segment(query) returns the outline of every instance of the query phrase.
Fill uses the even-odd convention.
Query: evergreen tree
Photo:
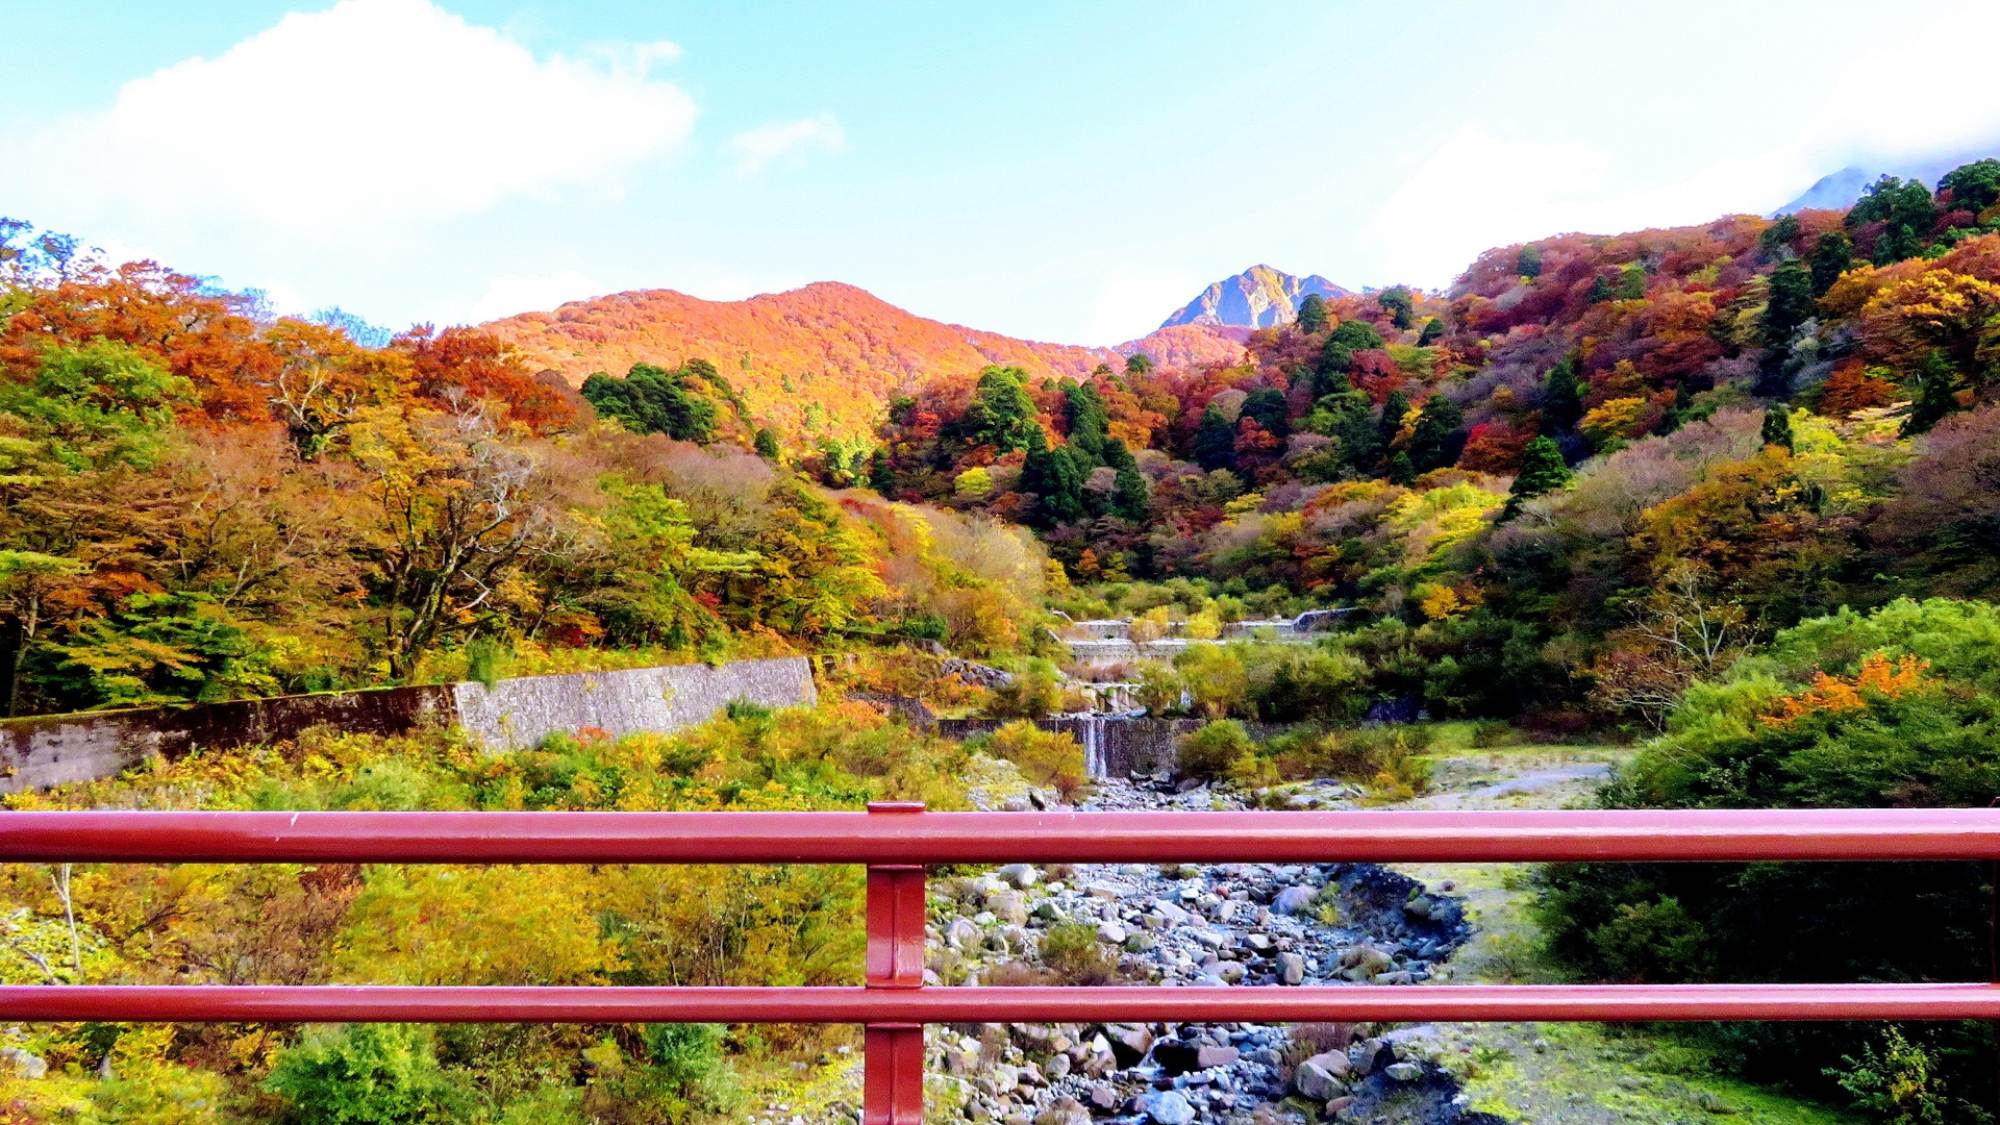
[[[1413,293],[1405,286],[1393,286],[1382,291],[1377,298],[1379,306],[1390,314],[1392,322],[1397,329],[1406,330],[1414,325]]]
[[[1400,431],[1409,408],[1408,398],[1398,389],[1391,392],[1385,401],[1377,423],[1378,447],[1386,452],[1391,449]]]
[[[1617,294],[1614,286],[1608,275],[1600,272],[1596,276],[1587,295],[1587,301],[1592,304],[1601,303],[1611,300]]]
[[[1810,263],[1813,296],[1823,296],[1846,270],[1852,267],[1854,243],[1846,232],[1836,230],[1823,235],[1815,246]]]
[[[1091,468],[1084,463],[1084,456],[1072,446],[1065,446],[1046,453],[1049,460],[1047,491],[1041,495],[1037,511],[1044,526],[1056,526],[1075,522],[1085,515],[1084,483]]]
[[[1051,449],[1038,429],[1030,438],[1020,480],[1020,490],[1035,496],[1034,518],[1040,525],[1049,526],[1072,521],[1082,515],[1081,475],[1068,449]]]
[[[1564,433],[1574,429],[1583,414],[1582,396],[1577,357],[1573,354],[1566,356],[1551,369],[1545,381],[1542,411],[1542,429],[1545,434],[1552,435]]]
[[[1931,351],[1917,366],[1917,397],[1902,427],[1902,435],[1907,436],[1928,432],[1945,417],[1961,409],[1957,398],[1958,374],[1941,351]]]
[[[1142,376],[1153,370],[1156,362],[1148,355],[1144,353],[1136,353],[1126,359],[1125,368],[1125,375],[1130,376]]]
[[[893,496],[895,489],[895,477],[889,457],[884,449],[878,448],[872,454],[869,461],[868,483],[872,490],[885,497]]]
[[[1536,438],[1525,447],[1520,468],[1510,490],[1509,499],[1503,511],[1502,520],[1510,519],[1518,513],[1521,504],[1529,498],[1566,487],[1573,476],[1555,442],[1547,436]]]
[[[1250,418],[1275,437],[1283,440],[1291,431],[1288,403],[1283,393],[1273,388],[1263,388],[1249,394],[1242,406],[1239,416]]]
[[[1883,224],[1883,230],[1876,242],[1872,257],[1875,264],[1882,265],[1914,256],[1921,250],[1923,237],[1929,233],[1936,220],[1935,203],[1930,191],[1922,182],[1886,175],[1866,189],[1843,220],[1849,229],[1876,222]]]
[[[758,455],[770,461],[777,461],[780,457],[780,447],[775,433],[769,427],[762,427],[757,430],[754,439],[754,448]]]
[[[1526,244],[1519,250],[1517,257],[1517,273],[1532,280],[1539,277],[1543,268],[1543,258],[1539,247],[1533,244]]]
[[[1323,298],[1317,294],[1307,294],[1298,305],[1297,326],[1300,331],[1310,334],[1316,334],[1325,330],[1328,322],[1328,316]]]
[[[960,420],[960,428],[967,442],[972,445],[990,444],[1001,452],[1028,449],[1032,434],[1040,434],[1035,405],[1024,386],[1025,372],[1018,368],[1004,367],[988,367],[981,374],[973,399]]]
[[[1770,276],[1767,305],[1760,326],[1760,334],[1765,347],[1776,350],[1787,348],[1794,334],[1816,311],[1812,274],[1806,266],[1795,260],[1783,263]]]
[[[678,440],[706,443],[714,437],[715,405],[687,386],[686,369],[670,370],[646,363],[634,364],[623,379],[614,379],[601,372],[590,375],[579,390],[601,417],[614,419],[631,432],[663,434]]]
[[[1785,258],[1793,255],[1796,243],[1801,234],[1801,225],[1796,216],[1787,214],[1780,217],[1759,235],[1759,247],[1768,256],[1774,258]]]
[[[1463,445],[1463,436],[1457,432],[1463,421],[1462,408],[1442,393],[1434,393],[1425,401],[1414,428],[1408,451],[1415,473],[1420,474],[1455,464]]]
[[[1415,482],[1417,472],[1409,452],[1399,450],[1389,460],[1386,476],[1389,482],[1407,487]]]
[[[1768,408],[1761,426],[1761,439],[1766,446],[1775,445],[1780,446],[1789,451],[1793,450],[1795,438],[1789,407],[1781,403]]]
[[[1193,440],[1193,459],[1206,470],[1232,468],[1234,464],[1235,428],[1217,406],[1210,405],[1205,410]]]
[[[1433,317],[1426,321],[1417,341],[1419,346],[1430,346],[1442,338],[1445,333],[1444,321],[1442,317]]]
[[[1639,263],[1633,262],[1622,267],[1615,295],[1619,300],[1637,300],[1645,297],[1649,278],[1644,268]]]
[[[1107,439],[1108,413],[1104,400],[1094,386],[1086,383],[1066,382],[1063,386],[1069,443],[1095,462],[1101,459],[1104,446]]]
[[[2000,160],[1988,158],[1960,166],[1944,176],[1938,184],[1940,193],[1950,192],[1952,208],[1967,210],[1977,215],[2000,201]]]
[[[1374,411],[1368,397],[1360,392],[1347,391],[1322,399],[1316,406],[1314,417],[1319,423],[1316,431],[1334,439],[1339,462],[1350,474],[1361,475],[1371,472],[1380,460],[1381,448]]]
[[[1382,348],[1384,342],[1378,330],[1366,321],[1344,321],[1337,326],[1322,347],[1314,365],[1315,378],[1327,378],[1336,374],[1344,377],[1350,366],[1355,352]]]
[[[1133,456],[1122,441],[1113,438],[1105,444],[1105,464],[1117,471],[1112,497],[1112,511],[1119,517],[1135,521],[1144,521],[1149,513],[1150,499],[1149,490]]]

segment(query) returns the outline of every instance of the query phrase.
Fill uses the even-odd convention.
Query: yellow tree
[[[370,536],[363,576],[382,610],[382,649],[392,677],[406,678],[418,659],[444,636],[474,623],[481,608],[497,601],[523,556],[546,540],[561,517],[546,497],[536,456],[522,444],[504,437],[483,405],[466,405],[445,413],[422,408],[371,407],[358,412],[348,432],[350,456],[363,475]]]
[[[2000,285],[1973,276],[1939,268],[1885,286],[1871,297],[1860,313],[1865,345],[1872,357],[1907,370],[1932,351],[1942,351],[1958,371],[1970,375],[1979,371],[1981,342],[1990,339],[1996,319],[2000,317]]]

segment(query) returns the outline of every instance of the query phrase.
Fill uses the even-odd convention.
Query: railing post
[[[870,865],[867,870],[867,941],[865,985],[869,989],[919,989],[924,984],[926,904],[925,869],[920,865]],[[921,1125],[923,1114],[924,1028],[919,1024],[869,1024],[864,1031],[864,1125]],[[875,802],[868,805],[868,813],[883,816],[921,815],[925,807],[922,802]]]
[[[1989,932],[1988,936],[1989,980],[2000,985],[2000,859],[1995,859],[1988,864],[1989,890]],[[1989,1030],[1993,1037],[1995,1050],[1994,1068],[1995,1096],[1994,1109],[2000,1113],[2000,1021],[1994,1021]],[[2000,797],[1990,801],[1989,807],[2000,809]]]

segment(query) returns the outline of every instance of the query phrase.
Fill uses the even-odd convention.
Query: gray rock
[[[1299,954],[1287,952],[1278,955],[1278,971],[1280,984],[1294,986],[1302,984],[1305,976],[1306,966],[1304,958]]]
[[[1197,1118],[1196,1110],[1185,1095],[1179,1090],[1150,1091],[1138,1099],[1138,1110],[1157,1125],[1191,1125]]]
[[[1024,897],[1018,891],[1008,890],[995,892],[987,896],[986,904],[989,912],[999,920],[1014,925],[1025,925],[1028,920],[1028,912]]]
[[[1417,1063],[1404,1061],[1391,1064],[1385,1068],[1384,1073],[1390,1078],[1400,1082],[1413,1081],[1422,1076],[1423,1068]]]
[[[1318,893],[1315,889],[1307,886],[1292,886],[1280,891],[1273,900],[1271,908],[1274,913],[1285,915],[1299,914],[1310,910]]]
[[[1133,1066],[1143,1059],[1152,1046],[1155,1039],[1150,1029],[1142,1025],[1132,1024],[1114,1024],[1105,1026],[1104,1035],[1121,1066]]]
[[[0,1048],[0,1064],[4,1064],[20,1077],[31,1080],[38,1080],[45,1077],[49,1069],[46,1060],[21,1048],[11,1047]]]
[[[1339,1077],[1329,1071],[1324,1064],[1327,1056],[1321,1055],[1300,1063],[1294,1072],[1293,1083],[1298,1093],[1313,1100],[1324,1102],[1345,1092],[1345,1087]]]
[[[1065,1096],[1058,1098],[1045,1110],[1034,1119],[1036,1125],[1091,1125],[1091,1114],[1083,1105],[1073,1098]]]
[[[1032,864],[1018,863],[1002,867],[995,873],[999,879],[1018,889],[1024,889],[1035,886],[1039,881],[1039,871]]]

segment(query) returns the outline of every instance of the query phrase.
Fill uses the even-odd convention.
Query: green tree
[[[1522,246],[1517,255],[1516,269],[1518,274],[1531,280],[1539,277],[1543,268],[1543,257],[1540,248],[1531,243]]]
[[[1414,303],[1412,291],[1404,286],[1393,286],[1381,291],[1378,295],[1378,303],[1390,316],[1395,327],[1401,330],[1407,330],[1414,325]]]
[[[1622,267],[1615,295],[1618,300],[1637,300],[1645,297],[1648,284],[1648,276],[1643,266],[1634,261]]]
[[[1766,446],[1776,445],[1790,451],[1794,448],[1795,436],[1789,407],[1779,402],[1767,409],[1761,428],[1761,439]]]
[[[1945,175],[1938,184],[1940,193],[1950,193],[1952,207],[1970,211],[1977,215],[2000,201],[2000,160],[1987,158],[1960,166]]]
[[[897,487],[893,464],[886,450],[878,447],[869,457],[868,485],[870,489],[885,497],[892,497]]]
[[[144,705],[184,701],[211,702],[273,694],[277,687],[267,661],[238,621],[212,599],[201,595],[144,593],[128,596],[113,614],[84,622],[65,642],[51,646],[49,667],[36,673],[47,696],[83,708]]]
[[[663,434],[678,440],[705,443],[713,439],[716,411],[713,403],[688,385],[689,368],[670,370],[646,363],[635,363],[623,379],[615,379],[601,372],[591,374],[582,385],[581,393],[602,418],[614,419],[631,432]]]
[[[1780,217],[1759,235],[1759,246],[1768,257],[1779,258],[1792,256],[1801,233],[1801,224],[1795,215],[1786,214]]]
[[[1417,341],[1419,346],[1427,347],[1435,343],[1445,335],[1445,326],[1443,317],[1432,317],[1426,321]]]
[[[1125,372],[1127,376],[1142,376],[1152,371],[1156,365],[1152,357],[1145,353],[1141,352],[1128,357],[1125,363]]]
[[[1452,465],[1456,462],[1465,440],[1458,431],[1463,422],[1463,412],[1458,404],[1442,393],[1433,393],[1423,404],[1409,444],[1409,454],[1416,473],[1420,474]]]
[[[1273,388],[1261,388],[1249,395],[1242,404],[1240,416],[1250,418],[1271,434],[1283,440],[1290,432],[1289,406],[1283,393]]]
[[[1315,360],[1313,371],[1316,380],[1336,375],[1342,376],[1340,382],[1345,385],[1345,376],[1352,363],[1354,352],[1383,348],[1384,341],[1378,330],[1365,321],[1349,320],[1337,326],[1324,344]],[[1316,381],[1316,393],[1332,393],[1332,391],[1319,391]]]
[[[1935,202],[1929,189],[1920,181],[1886,175],[1863,190],[1863,195],[1849,211],[1843,222],[1851,229],[1870,223],[1881,223],[1883,228],[1874,248],[1873,261],[1879,266],[1916,255],[1935,222]]]
[[[1573,476],[1558,447],[1548,436],[1538,436],[1525,447],[1520,468],[1509,492],[1509,499],[1503,510],[1502,519],[1510,519],[1519,513],[1521,504],[1530,498],[1567,487]]]
[[[1309,334],[1316,334],[1325,330],[1329,319],[1323,298],[1317,294],[1307,294],[1298,305],[1297,326],[1300,331]]]
[[[1038,431],[1030,440],[1020,480],[1020,490],[1036,495],[1035,516],[1040,525],[1050,527],[1074,522],[1084,515],[1083,483],[1089,469],[1081,465],[1069,447],[1051,449]]]
[[[113,341],[97,340],[79,347],[46,347],[30,379],[0,379],[0,417],[13,416],[12,436],[0,431],[0,440],[21,443],[12,450],[0,449],[0,455],[21,464],[9,474],[22,472],[29,464],[40,464],[43,471],[79,472],[116,466],[147,470],[157,462],[162,447],[161,434],[172,423],[174,407],[194,401],[194,389],[188,380],[168,374],[131,346]]]
[[[1105,402],[1095,387],[1089,384],[1069,381],[1063,384],[1069,444],[1088,456],[1095,463],[1101,461],[1109,420]]]
[[[1553,435],[1567,432],[1575,428],[1583,413],[1583,393],[1579,373],[1579,361],[1573,352],[1566,356],[1550,369],[1545,381],[1542,409],[1542,429],[1545,434]]]
[[[1600,272],[1594,277],[1592,285],[1587,294],[1587,301],[1592,304],[1602,303],[1613,299],[1617,293],[1616,287],[1608,274]]]
[[[1919,362],[1916,375],[1917,395],[1902,428],[1903,436],[1910,436],[1927,432],[1945,417],[1962,409],[1958,400],[1959,374],[1942,352],[1934,349]]]
[[[775,462],[781,459],[781,451],[776,434],[768,427],[762,427],[757,430],[754,439],[754,448],[758,455],[767,460]]]
[[[1002,452],[1029,449],[1032,438],[1041,433],[1034,402],[1025,388],[1026,372],[1017,367],[987,367],[979,378],[973,399],[960,421],[960,429],[970,445],[990,445]]]
[[[1377,421],[1377,434],[1378,446],[1386,452],[1393,447],[1409,411],[1409,400],[1401,390],[1391,391],[1385,400]]]
[[[1235,460],[1235,427],[1218,407],[1212,404],[1205,409],[1193,439],[1192,453],[1196,462],[1207,470],[1225,469],[1233,467]]]
[[[1116,471],[1112,500],[1112,511],[1119,517],[1141,522],[1148,516],[1150,507],[1150,493],[1145,480],[1138,468],[1136,460],[1122,441],[1112,439],[1106,443],[1106,464]]]
[[[263,1088],[287,1101],[292,1119],[302,1125],[419,1125],[459,1120],[467,1108],[465,1094],[451,1083],[438,1061],[432,1029],[420,1025],[353,1024],[314,1031],[281,1054]]]
[[[1825,294],[1846,270],[1852,267],[1854,246],[1852,238],[1844,231],[1835,230],[1823,235],[1815,245],[1810,262],[1813,295],[1817,297]]]
[[[1815,315],[1816,307],[1812,274],[1806,266],[1795,260],[1789,260],[1780,265],[1770,276],[1767,304],[1760,325],[1760,337],[1767,348],[1786,349],[1798,328]]]

